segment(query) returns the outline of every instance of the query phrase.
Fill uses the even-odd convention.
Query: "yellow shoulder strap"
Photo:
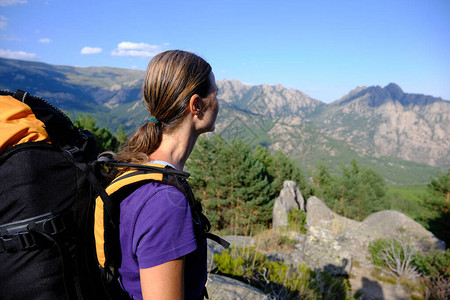
[[[94,225],[94,232],[97,256],[98,261],[100,265],[104,268],[106,259],[105,254],[105,242],[104,213],[104,208],[103,201],[100,196],[96,198],[95,204]],[[106,193],[110,196],[112,195],[121,189],[131,184],[139,182],[148,180],[159,181],[163,180],[163,173],[152,173],[131,175],[137,171],[133,170],[126,172],[122,174],[113,181],[106,189]],[[159,164],[146,164],[148,165],[156,167],[164,168],[166,166]]]

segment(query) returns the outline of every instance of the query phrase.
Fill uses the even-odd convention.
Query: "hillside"
[[[229,139],[239,137],[253,145],[262,144],[272,151],[281,150],[301,164],[304,169],[311,170],[318,163],[330,165],[337,170],[341,163],[347,163],[353,158],[382,174],[389,182],[414,184],[429,182],[429,177],[450,166],[450,102],[424,95],[404,93],[398,85],[390,84],[384,88],[377,86],[357,88],[333,103],[326,104],[297,90],[287,89],[280,85],[272,86],[266,84],[254,86],[246,85],[236,80],[223,80],[217,82],[220,92],[218,97],[221,105],[221,111],[217,121],[216,132]],[[0,58],[0,88],[14,90],[19,88],[47,99],[65,111],[73,118],[79,114],[88,113],[98,120],[99,126],[107,126],[114,131],[122,124],[129,133],[146,119],[147,115],[140,102],[142,78],[145,72],[140,71],[101,67],[84,68],[65,66],[55,66],[42,63],[13,60]]]
[[[99,110],[106,111],[117,106],[140,99],[140,93],[144,71],[140,71],[103,67],[90,67],[86,68],[66,66],[55,66],[42,63],[16,60],[0,58],[0,89],[8,89],[12,90],[21,89],[38,96],[48,99],[66,111],[71,112],[82,112]]]
[[[411,183],[426,182],[439,168],[448,168],[450,164],[450,102],[429,96],[404,93],[397,85],[391,84],[383,88],[378,86],[357,88],[337,101],[330,104],[326,104],[299,91],[286,89],[281,86],[247,86],[235,80],[228,81],[224,80],[217,82],[221,92],[219,96],[224,102],[216,131],[229,138],[240,137],[254,144],[263,144],[273,151],[282,150],[308,169],[312,169],[317,163],[329,164],[337,170],[342,162],[348,163],[353,157],[382,174],[391,183],[407,182]]]
[[[394,157],[405,160],[418,162],[436,166],[450,167],[450,103],[441,99],[423,95],[404,93],[399,86],[391,83],[384,88],[378,86],[365,88],[360,88],[353,91],[339,100],[327,106],[318,117],[312,120],[328,134],[337,138],[342,138],[350,144],[354,145],[359,153],[371,155],[378,157]]]

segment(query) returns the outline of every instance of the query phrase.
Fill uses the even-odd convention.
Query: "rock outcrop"
[[[304,199],[297,185],[294,181],[285,181],[284,186],[274,204],[273,211],[273,228],[277,228],[281,226],[285,226],[288,225],[288,215],[291,210],[292,209],[305,211]]]
[[[209,274],[208,280],[206,285],[210,299],[219,300],[268,300],[269,298],[263,292],[240,281],[227,277],[214,274]]]
[[[408,236],[415,242],[418,248],[423,251],[427,251],[431,248],[445,249],[445,243],[438,239],[421,225],[400,212],[387,210],[375,213],[369,216],[361,222],[356,221],[340,216],[332,211],[319,199],[315,197],[310,197],[307,202],[307,241],[309,241],[305,247],[307,248],[315,244],[311,242],[313,241],[320,246],[314,248],[319,252],[312,252],[316,255],[325,257],[329,256],[349,256],[361,263],[370,264],[367,253],[367,248],[370,242],[379,238],[393,238],[402,236]],[[332,252],[337,254],[331,255]]]
[[[388,210],[374,213],[361,222],[356,221],[340,216],[329,209],[324,202],[316,197],[312,197],[307,200],[305,209],[307,214],[306,222],[307,234],[291,233],[289,238],[297,240],[295,249],[288,251],[265,253],[270,261],[281,261],[295,268],[300,264],[306,264],[308,268],[334,275],[353,275],[354,280],[367,280],[366,284],[353,283],[360,293],[364,295],[363,299],[371,299],[368,295],[372,293],[369,277],[360,274],[356,277],[352,272],[354,261],[358,262],[356,273],[367,272],[372,268],[370,257],[367,250],[370,242],[379,238],[397,238],[402,236],[410,238],[411,242],[415,243],[417,249],[426,252],[433,248],[445,250],[445,243],[438,239],[421,225],[403,214],[395,211]],[[211,275],[208,288],[214,292],[214,299],[268,299],[263,293],[242,283],[216,275]],[[302,209],[303,198],[295,185],[287,181],[277,201],[277,209],[274,208],[274,224],[277,218],[278,226],[282,226],[280,220],[287,220],[287,214],[291,208]],[[402,288],[393,286],[385,286],[381,283],[377,283],[375,279],[371,279],[381,294],[390,295],[395,298],[402,299],[401,295],[407,294]],[[235,237],[229,236],[224,238],[237,247],[251,247],[257,244],[254,238],[248,237]],[[220,253],[224,248],[210,244],[208,252]]]

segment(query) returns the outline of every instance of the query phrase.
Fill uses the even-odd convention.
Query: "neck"
[[[193,129],[189,126],[181,126],[176,130],[169,134],[163,134],[161,143],[156,151],[149,155],[150,160],[160,160],[165,161],[173,165],[177,170],[183,170],[185,164],[188,158],[191,153],[196,142],[199,134],[194,133]]]

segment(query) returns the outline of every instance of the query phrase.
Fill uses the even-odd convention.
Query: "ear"
[[[196,115],[199,117],[202,115],[204,103],[202,99],[198,94],[194,94],[191,98],[189,103],[188,108],[190,112],[193,116]]]

